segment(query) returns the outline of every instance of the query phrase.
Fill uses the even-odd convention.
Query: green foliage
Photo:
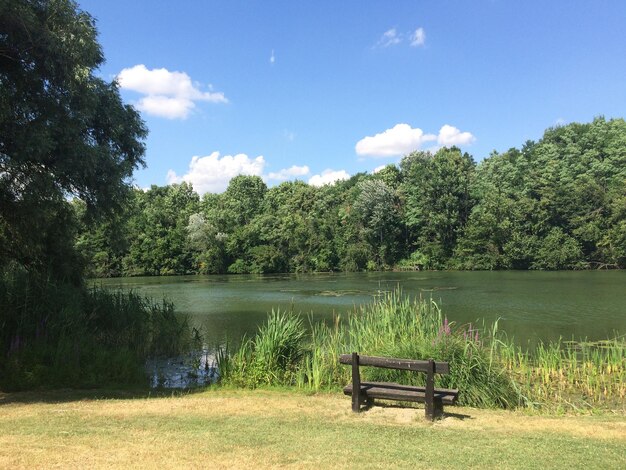
[[[81,226],[77,244],[94,275],[139,274],[312,272],[317,271],[354,271],[392,269],[551,269],[620,268],[626,267],[626,124],[621,118],[607,121],[601,117],[588,124],[573,124],[548,130],[539,142],[527,142],[520,148],[492,154],[476,166],[471,156],[455,148],[442,148],[435,153],[415,151],[402,159],[400,166],[389,165],[376,174],[357,174],[348,180],[317,188],[300,181],[282,183],[269,189],[258,176],[237,176],[223,194],[206,194],[201,201],[187,184],[162,188],[154,187],[145,193],[137,191],[126,213],[93,226]]]
[[[89,290],[28,273],[21,268],[0,272],[0,377],[0,388],[5,390],[41,387],[96,387],[111,384],[145,383],[143,366],[147,357],[179,354],[190,346],[191,336],[186,320],[176,316],[172,305],[168,303],[156,304],[133,293],[113,293],[96,288]]]
[[[403,182],[403,189],[406,199],[406,223],[414,234],[416,247],[427,255],[434,268],[445,266],[451,256],[456,245],[457,239],[469,216],[473,203],[470,190],[475,165],[470,155],[464,154],[457,148],[442,148],[434,155],[422,152],[410,154],[402,160],[401,167],[407,172]]]
[[[410,254],[410,256],[399,261],[396,267],[401,270],[417,271],[426,268],[430,265],[430,261],[428,257],[424,254],[418,250],[417,250]]]
[[[398,197],[396,192],[382,180],[376,180],[369,179],[360,182],[358,186],[360,192],[352,207],[353,215],[360,229],[362,238],[369,246],[375,257],[373,265],[379,269],[390,266],[397,258],[397,253],[399,246],[398,239],[401,232],[401,216]]]
[[[253,339],[244,339],[238,350],[232,355],[226,354],[223,350],[218,356],[218,366],[223,382],[246,387],[255,387],[262,384],[294,384],[295,380],[297,367],[304,355],[303,342],[305,335],[305,330],[301,318],[291,313],[282,312],[278,310],[271,313],[268,317],[267,323],[261,326]]]
[[[329,326],[323,323],[312,325],[308,348],[304,351],[302,346],[306,331],[298,317],[271,314],[267,323],[253,339],[244,341],[234,353],[221,352],[218,365],[222,380],[226,383],[249,387],[261,384],[293,385],[316,390],[326,387],[340,387],[349,381],[349,369],[338,364],[338,358],[341,353],[357,351],[363,354],[413,358],[432,358],[450,362],[452,374],[437,377],[437,385],[446,388],[458,387],[463,390],[460,402],[474,406],[493,407],[516,407],[521,399],[517,389],[503,365],[494,355],[493,346],[497,341],[496,337],[477,338],[477,329],[454,328],[443,318],[437,305],[430,300],[420,299],[412,300],[397,291],[384,295],[372,304],[349,313],[347,319]],[[364,377],[372,380],[389,381],[423,385],[423,377],[419,374],[370,368],[364,370]]]
[[[133,295],[112,297],[97,291],[90,292],[81,287],[85,264],[89,273],[95,275],[119,275],[123,269],[123,258],[129,250],[126,206],[131,189],[130,178],[134,169],[143,165],[145,126],[135,109],[122,103],[117,84],[99,78],[98,68],[104,61],[95,26],[95,20],[70,0],[2,0],[0,7],[0,386],[18,388],[54,385],[91,386],[110,381],[120,383],[135,380],[140,372],[142,357],[159,349],[153,339],[163,340],[160,332],[178,322],[169,307],[151,307]]]
[[[613,409],[623,409],[626,392],[626,342],[623,336],[597,342],[579,341],[560,341],[548,344],[540,343],[531,353],[515,345],[501,343],[499,354],[518,384],[522,393],[529,405],[558,411],[596,409],[600,408]]]
[[[537,252],[537,260],[530,266],[534,269],[543,269],[554,270],[571,268],[576,267],[581,258],[582,252],[579,244],[574,238],[563,233],[562,229],[557,227],[552,229],[540,243]]]
[[[459,402],[468,406],[512,408],[519,406],[528,406],[562,410],[574,410],[600,408],[613,409],[621,407],[626,396],[626,343],[622,337],[596,343],[568,342],[541,343],[531,350],[524,350],[508,340],[496,323],[488,327],[484,325],[457,325],[448,322],[434,301],[422,298],[412,299],[396,291],[384,294],[371,304],[347,313],[345,317],[336,317],[332,324],[315,323],[307,330],[297,317],[272,313],[268,321],[254,338],[244,340],[236,351],[221,350],[217,356],[221,379],[225,383],[245,387],[255,387],[259,385],[292,385],[309,390],[338,389],[350,382],[350,368],[339,364],[339,355],[355,351],[367,355],[420,359],[432,358],[450,363],[450,374],[436,376],[436,386],[444,388],[459,388]],[[365,380],[424,385],[424,374],[398,370],[364,367],[361,374]]]
[[[85,202],[88,214],[110,213],[123,204],[129,188],[128,179],[135,168],[143,164],[144,145],[142,141],[147,132],[138,114],[133,108],[122,103],[116,84],[106,82],[97,76],[97,69],[104,61],[96,36],[95,21],[70,0],[43,1],[17,0],[0,2],[0,150],[0,263],[16,262],[32,270],[47,271],[58,278],[79,277],[80,270],[72,253],[73,232],[75,225],[68,207],[67,196],[75,196]]]
[[[187,182],[164,187],[153,186],[146,192],[135,190],[133,216],[129,221],[129,249],[123,260],[124,272],[129,275],[161,275],[184,274],[193,272],[193,256],[187,241],[190,216],[199,210],[199,197]],[[200,242],[197,238],[194,243]]]
[[[455,253],[456,265],[465,268],[494,269],[564,269],[594,267],[624,267],[619,241],[622,231],[623,214],[620,209],[626,190],[625,152],[626,123],[621,119],[607,121],[601,117],[588,124],[572,124],[547,130],[542,140],[536,143],[528,142],[521,151],[513,149],[501,155],[495,154],[479,165],[474,192],[478,203],[474,208]]]

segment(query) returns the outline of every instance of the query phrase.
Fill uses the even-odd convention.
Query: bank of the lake
[[[348,371],[336,366],[339,354],[356,350],[363,354],[397,357],[434,358],[450,362],[454,373],[441,379],[439,386],[463,389],[461,404],[484,407],[509,407],[526,406],[551,409],[622,409],[626,392],[625,361],[626,343],[617,333],[623,320],[622,305],[613,304],[614,298],[625,294],[620,287],[624,272],[544,273],[512,272],[485,273],[459,272],[430,272],[426,273],[390,273],[330,274],[319,276],[203,277],[135,279],[135,285],[144,295],[164,295],[164,287],[168,287],[185,314],[189,306],[206,313],[194,316],[210,322],[221,315],[225,323],[202,329],[208,337],[207,351],[224,341],[232,327],[241,327],[240,320],[246,320],[244,331],[230,335],[228,352],[217,354],[216,361],[222,380],[236,386],[281,385],[316,391],[341,388],[348,379]],[[315,316],[298,313],[294,297],[315,307],[333,307],[333,313]],[[154,369],[155,382],[173,386],[167,372]],[[474,306],[476,315],[465,321],[461,319],[466,310],[449,308],[458,305]],[[241,310],[248,302],[260,318],[254,321]],[[525,343],[515,335],[516,327],[532,334]],[[268,315],[262,308],[263,302],[272,302],[267,310],[283,311],[281,316]],[[481,308],[489,313],[494,304],[502,316],[494,318],[480,313]],[[398,381],[395,377],[376,377],[369,380]],[[292,296],[291,305],[280,304],[287,295]],[[557,333],[564,329],[573,329],[569,337]],[[202,368],[189,377],[214,370]],[[596,292],[592,300],[583,286]],[[516,316],[515,305],[527,315]],[[607,304],[613,310],[613,315],[606,315]],[[344,304],[349,298],[354,302],[351,306]],[[569,338],[585,339],[570,343]]]
[[[625,468],[626,417],[613,413],[579,416],[534,415],[527,413],[452,407],[444,419],[433,424],[425,422],[422,408],[378,407],[358,415],[351,412],[349,398],[336,394],[307,394],[290,391],[272,390],[243,391],[217,388],[196,394],[153,398],[141,393],[123,398],[109,391],[0,394],[0,468],[24,468],[78,467],[101,468],[259,468],[288,466],[298,468],[489,468],[576,468],[582,465],[591,468]]]

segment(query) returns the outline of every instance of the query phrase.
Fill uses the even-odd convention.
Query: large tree
[[[105,81],[97,76],[97,69],[104,61],[93,18],[70,0],[0,0],[0,263],[16,262],[30,269],[47,269],[62,275],[63,269],[58,269],[71,245],[71,214],[66,201],[74,196],[83,200],[90,214],[109,212],[119,207],[129,189],[129,179],[134,169],[143,164],[145,127],[137,112],[131,107],[122,103],[116,83]]]
[[[416,251],[427,256],[429,268],[445,267],[453,252],[459,235],[467,221],[474,202],[470,190],[476,165],[471,156],[455,147],[440,149],[433,155],[428,152],[415,152],[405,157],[401,162],[401,167],[404,174],[403,190],[406,200],[406,222],[414,234]]]

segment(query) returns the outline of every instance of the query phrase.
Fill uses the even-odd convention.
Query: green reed
[[[186,319],[177,316],[171,303],[155,303],[134,293],[109,292],[98,288],[91,289],[59,282],[21,270],[14,269],[0,272],[0,388],[9,390],[56,386],[89,387],[117,384],[139,383],[145,381],[144,364],[146,358],[161,355],[174,355],[190,348],[192,339]]]
[[[490,325],[457,325],[448,321],[434,301],[423,297],[409,298],[398,289],[378,297],[373,303],[353,309],[329,324],[323,322],[312,324],[308,329],[292,315],[273,314],[253,339],[246,340],[235,352],[221,351],[217,359],[223,381],[242,386],[256,386],[261,384],[292,385],[311,390],[338,389],[350,381],[350,369],[338,363],[339,354],[356,351],[362,354],[407,358],[432,358],[450,362],[451,374],[437,376],[436,386],[461,389],[460,402],[467,405],[486,407],[506,407],[529,406],[563,410],[623,407],[626,395],[626,342],[623,337],[600,342],[562,342],[540,343],[531,350],[524,350],[511,341],[499,330],[497,321]],[[423,385],[423,374],[365,367],[363,373],[365,379]],[[286,353],[277,353],[283,343],[295,344]],[[275,360],[283,354],[283,361]],[[301,334],[294,334],[300,328]]]
[[[339,354],[354,351],[364,354],[397,357],[434,358],[451,362],[452,374],[436,378],[438,386],[463,388],[462,403],[480,406],[516,406],[520,400],[518,390],[501,365],[490,359],[489,351],[484,345],[476,328],[456,327],[446,321],[437,305],[430,299],[418,298],[412,299],[397,290],[386,294],[370,304],[347,313],[345,318],[337,317],[332,324],[318,323],[311,326],[309,335],[297,336],[303,350],[291,354],[282,362],[287,368],[273,360],[261,360],[260,345],[268,345],[267,350],[278,350],[277,345],[285,341],[280,335],[294,334],[286,325],[294,323],[292,317],[272,314],[254,338],[243,342],[239,349],[230,354],[221,353],[220,373],[224,382],[244,386],[256,386],[260,384],[292,385],[313,390],[339,387],[349,382],[349,368],[338,364]],[[422,374],[380,369],[365,369],[364,377],[376,380],[423,384]],[[304,333],[304,325],[299,325]]]
[[[255,387],[259,385],[276,383],[293,385],[296,381],[298,366],[305,356],[303,342],[306,332],[302,319],[290,312],[282,312],[279,310],[271,312],[266,323],[260,327],[254,338],[244,338],[239,347],[231,355],[223,350],[217,353],[217,364],[223,381],[240,386]]]
[[[534,405],[560,410],[577,409],[577,410],[603,408],[608,409],[625,409],[626,387],[626,342],[623,336],[614,339],[594,342],[582,341],[561,341],[545,344],[541,343],[530,351],[524,351],[519,347],[510,344],[502,354],[503,362],[519,384],[523,395]]]

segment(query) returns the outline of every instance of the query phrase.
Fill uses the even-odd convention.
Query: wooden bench
[[[358,355],[358,353],[340,355],[340,364],[352,365],[352,383],[344,387],[344,394],[352,396],[352,408],[353,412],[359,412],[362,404],[372,405],[375,398],[380,399],[425,403],[425,417],[431,421],[443,414],[443,405],[454,405],[458,398],[458,390],[446,389],[439,389],[434,387],[434,373],[445,374],[449,373],[449,363],[436,361],[432,359],[424,360],[401,359]],[[426,373],[426,387],[401,385],[396,383],[374,382],[361,382],[359,366],[370,366],[420,372]]]

